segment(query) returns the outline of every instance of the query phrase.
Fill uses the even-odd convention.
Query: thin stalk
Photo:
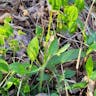
[[[12,78],[12,77],[14,73],[15,72],[11,72],[10,75],[10,77],[8,77],[8,80],[11,78]],[[3,89],[5,87],[8,81],[7,81],[6,81],[2,87]]]
[[[0,84],[0,88],[2,86],[5,81],[6,81],[8,77],[11,73],[12,72],[9,72]]]
[[[17,96],[21,96],[19,95],[20,93],[20,91],[22,84],[23,79],[21,79],[18,89]]]

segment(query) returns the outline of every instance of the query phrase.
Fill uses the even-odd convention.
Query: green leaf
[[[66,6],[64,9],[64,13],[66,17],[68,20],[69,21],[73,22],[73,21],[77,20],[78,16],[78,11],[77,6],[76,8],[73,4],[72,6]]]
[[[39,68],[34,65],[33,64],[31,70],[30,68],[30,64],[29,63],[25,63],[21,64],[23,63],[13,62],[15,63],[10,64],[10,67],[9,65],[10,70],[18,74],[22,75],[26,75],[30,76],[31,74],[31,76],[39,71],[41,68]]]
[[[8,96],[9,95],[6,89],[5,91],[5,88],[1,87],[0,87],[0,95],[3,96]]]
[[[86,38],[85,43],[88,45],[90,45],[94,43],[95,41],[96,43],[96,34],[93,30],[93,32],[90,33],[92,34],[87,35]]]
[[[0,45],[4,45],[5,40],[4,42],[4,36],[2,35],[0,35]]]
[[[90,77],[90,79],[95,80],[96,80],[96,71],[93,71]]]
[[[77,24],[80,28],[82,31],[84,29],[84,25],[83,20],[82,22],[80,18],[77,18]]]
[[[29,75],[33,76],[31,75],[35,74],[43,68],[39,67],[39,69],[36,65],[32,65],[32,68],[30,72],[29,71]]]
[[[53,10],[60,10],[61,7],[67,5],[68,4],[68,0],[48,0],[51,5]]]
[[[51,43],[48,50],[48,54],[49,56],[53,56],[55,53],[56,55],[56,53],[58,49],[58,39],[54,39]]]
[[[7,83],[5,87],[4,87],[7,91],[13,84],[18,87],[20,80],[19,78],[16,78],[12,76],[13,77],[10,77],[7,81]]]
[[[96,90],[95,88],[94,95],[95,96],[96,96]]]
[[[58,64],[61,64],[62,62],[62,64],[66,62],[71,62],[69,61],[76,60],[78,57],[79,49],[72,49],[70,50],[69,50],[63,53],[58,56],[59,55],[56,55],[49,59],[49,61],[47,63],[47,67],[51,69],[53,69],[54,66]],[[81,52],[81,57],[84,57],[85,55],[85,53],[83,52]]]
[[[12,32],[13,34],[13,28],[9,25],[11,24],[5,23],[3,27],[5,31],[5,33],[7,37],[11,36]]]
[[[85,2],[83,1],[85,0],[75,0],[75,4],[78,9],[79,11],[80,9],[80,11],[84,9]]]
[[[77,26],[77,22],[76,21],[74,22],[69,22],[68,25],[68,29],[70,33],[74,33],[76,30]]]
[[[36,34],[37,36],[41,36],[41,35],[43,31],[42,27],[40,26],[36,26]]]
[[[9,71],[8,64],[5,60],[1,59],[0,60],[0,71],[6,73]]]
[[[51,96],[60,96],[56,93],[51,93]]]
[[[13,28],[9,25],[11,24],[6,23],[6,24],[3,25],[5,26],[0,26],[0,37],[4,38],[4,39],[9,37],[9,35],[10,37],[13,32]]]
[[[0,74],[0,82],[3,78],[3,75],[1,71]]]
[[[11,64],[10,64],[9,68],[11,68],[9,69],[16,73],[22,75],[26,75],[29,71],[28,72],[27,68],[25,64],[17,63],[19,62],[15,62]]]
[[[39,42],[37,37],[34,37],[30,42],[27,48],[27,53],[30,59],[33,61],[36,59],[39,52]]]
[[[45,73],[43,75],[42,81],[46,81],[50,80],[50,75]],[[40,81],[41,79],[39,76],[36,80]]]
[[[22,90],[25,94],[26,93],[30,92],[30,87],[27,83],[23,86]]]
[[[5,54],[6,54],[7,49],[3,48],[5,47],[0,47],[0,58],[1,60],[1,56]]]
[[[26,33],[21,30],[18,30],[18,34],[19,36],[24,35],[26,35]]]
[[[67,50],[70,46],[70,44],[67,44],[65,45],[59,49],[57,53],[55,54],[59,55]]]
[[[12,20],[12,18],[8,17],[7,16],[4,20],[4,23],[10,23]]]
[[[90,45],[87,51],[87,55],[91,53],[92,51],[96,51],[96,43],[92,43],[94,44]]]
[[[75,71],[69,69],[65,70],[65,71],[64,75],[65,73],[65,78],[71,78],[77,73]]]
[[[19,44],[18,40],[13,39],[9,41],[9,45],[12,50],[14,51],[18,51],[19,49]]]
[[[6,91],[7,90],[13,85],[13,82],[7,81],[7,83],[5,87]]]
[[[86,67],[87,76],[90,77],[93,71],[93,63],[92,56],[90,56],[87,60],[86,64],[85,68]]]
[[[87,86],[87,83],[85,82],[79,82],[81,83],[76,83],[71,86],[71,89],[78,89],[81,88],[79,89],[84,88]]]

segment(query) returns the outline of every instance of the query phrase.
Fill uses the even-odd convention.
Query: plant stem
[[[2,85],[7,79],[11,72],[9,72],[0,84],[0,88]]]
[[[21,79],[18,89],[17,96],[19,96],[20,92],[20,91],[22,84],[23,79]]]

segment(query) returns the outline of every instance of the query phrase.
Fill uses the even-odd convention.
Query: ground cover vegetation
[[[96,4],[95,0],[38,0],[2,0],[0,3],[0,96],[96,96],[96,58]]]

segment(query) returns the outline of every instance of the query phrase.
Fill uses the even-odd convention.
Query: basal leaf
[[[33,61],[36,59],[39,52],[39,42],[37,37],[34,37],[30,42],[27,48],[27,53],[30,59]]]

